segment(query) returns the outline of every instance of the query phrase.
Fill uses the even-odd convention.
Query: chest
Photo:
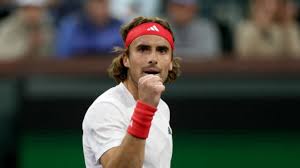
[[[169,116],[169,111],[165,111],[158,108],[158,110],[155,114],[152,121],[150,130],[149,135],[146,141],[145,152],[145,156],[143,168],[169,168],[170,166],[172,155],[173,148],[172,137],[172,132],[171,128],[169,124],[169,120],[167,116]],[[127,118],[129,124],[132,114],[134,107],[128,109],[129,111]]]
[[[172,139],[172,132],[168,122],[163,116],[159,115],[157,115],[153,120],[149,135],[149,136],[146,142],[145,159],[145,168],[151,167],[164,168],[170,167],[170,163],[172,155],[172,146],[173,148]]]

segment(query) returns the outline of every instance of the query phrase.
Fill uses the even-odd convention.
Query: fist
[[[162,79],[158,76],[150,74],[151,75],[147,75],[140,78],[138,82],[138,90],[139,100],[140,100],[145,103],[155,107],[157,107],[160,100],[161,95],[164,90],[165,90],[165,85],[164,87]]]

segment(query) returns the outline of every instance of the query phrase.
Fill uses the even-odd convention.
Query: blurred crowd
[[[219,59],[224,57],[247,58],[296,58],[300,56],[299,0],[255,0],[241,1],[227,0],[223,1],[215,0],[153,0],[149,1],[135,0],[0,0],[0,60],[10,60],[46,57],[52,57],[58,59],[69,59],[73,57],[103,56],[111,56],[113,48],[117,46],[123,47],[123,42],[119,30],[120,26],[136,16],[158,16],[168,20],[172,26],[175,35],[176,47],[175,54],[183,58]]]

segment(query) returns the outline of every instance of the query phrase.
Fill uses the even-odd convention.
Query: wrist
[[[127,132],[131,135],[138,138],[145,139],[147,138],[150,130],[152,120],[156,111],[158,109],[148,104],[141,101],[138,101],[134,110],[134,112],[131,119],[130,124],[128,127]]]

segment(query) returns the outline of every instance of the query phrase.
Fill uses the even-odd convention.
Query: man
[[[246,20],[241,22],[237,27],[235,34],[235,49],[240,58],[244,59],[259,58],[278,58],[282,57],[282,40],[280,31],[280,27],[275,23],[276,14],[278,10],[278,0],[250,0],[250,17]]]
[[[66,59],[71,58],[75,56],[84,56],[107,55],[111,55],[111,52],[114,46],[122,46],[122,40],[118,33],[119,28],[123,23],[119,20],[114,18],[110,15],[109,8],[109,0],[84,0],[84,10],[77,14],[74,14],[63,19],[58,30],[57,37],[56,54],[58,58]]]
[[[168,0],[167,7],[167,15],[173,28],[174,33],[177,40],[176,47],[176,55],[187,58],[189,57],[194,58],[211,59],[215,59],[219,57],[221,51],[220,42],[220,38],[218,30],[215,24],[208,19],[203,18],[197,16],[198,12],[198,4],[197,0]]]
[[[282,45],[283,49],[282,53],[285,55],[293,57],[298,58],[300,57],[300,29],[299,25],[296,20],[297,11],[297,7],[296,3],[292,0],[279,0],[278,3],[278,11],[276,12],[277,16],[276,17],[276,21],[280,28],[282,40]]]
[[[172,154],[172,133],[169,125],[170,115],[169,109],[166,103],[160,99],[162,93],[165,89],[164,84],[175,80],[179,74],[179,65],[178,58],[173,58],[174,44],[174,37],[169,25],[166,21],[158,18],[152,18],[138,17],[128,24],[121,28],[121,32],[125,45],[125,49],[119,49],[120,55],[114,59],[109,69],[109,74],[120,84],[115,87],[110,89],[97,98],[87,111],[83,123],[83,145],[86,167],[89,168],[155,168],[169,168]]]
[[[17,10],[0,23],[0,60],[12,61],[18,59],[26,59],[34,57],[40,57],[49,56],[52,54],[53,36],[53,25],[50,18],[47,14],[47,7],[46,9],[47,0],[17,0],[16,2],[18,7]]]

